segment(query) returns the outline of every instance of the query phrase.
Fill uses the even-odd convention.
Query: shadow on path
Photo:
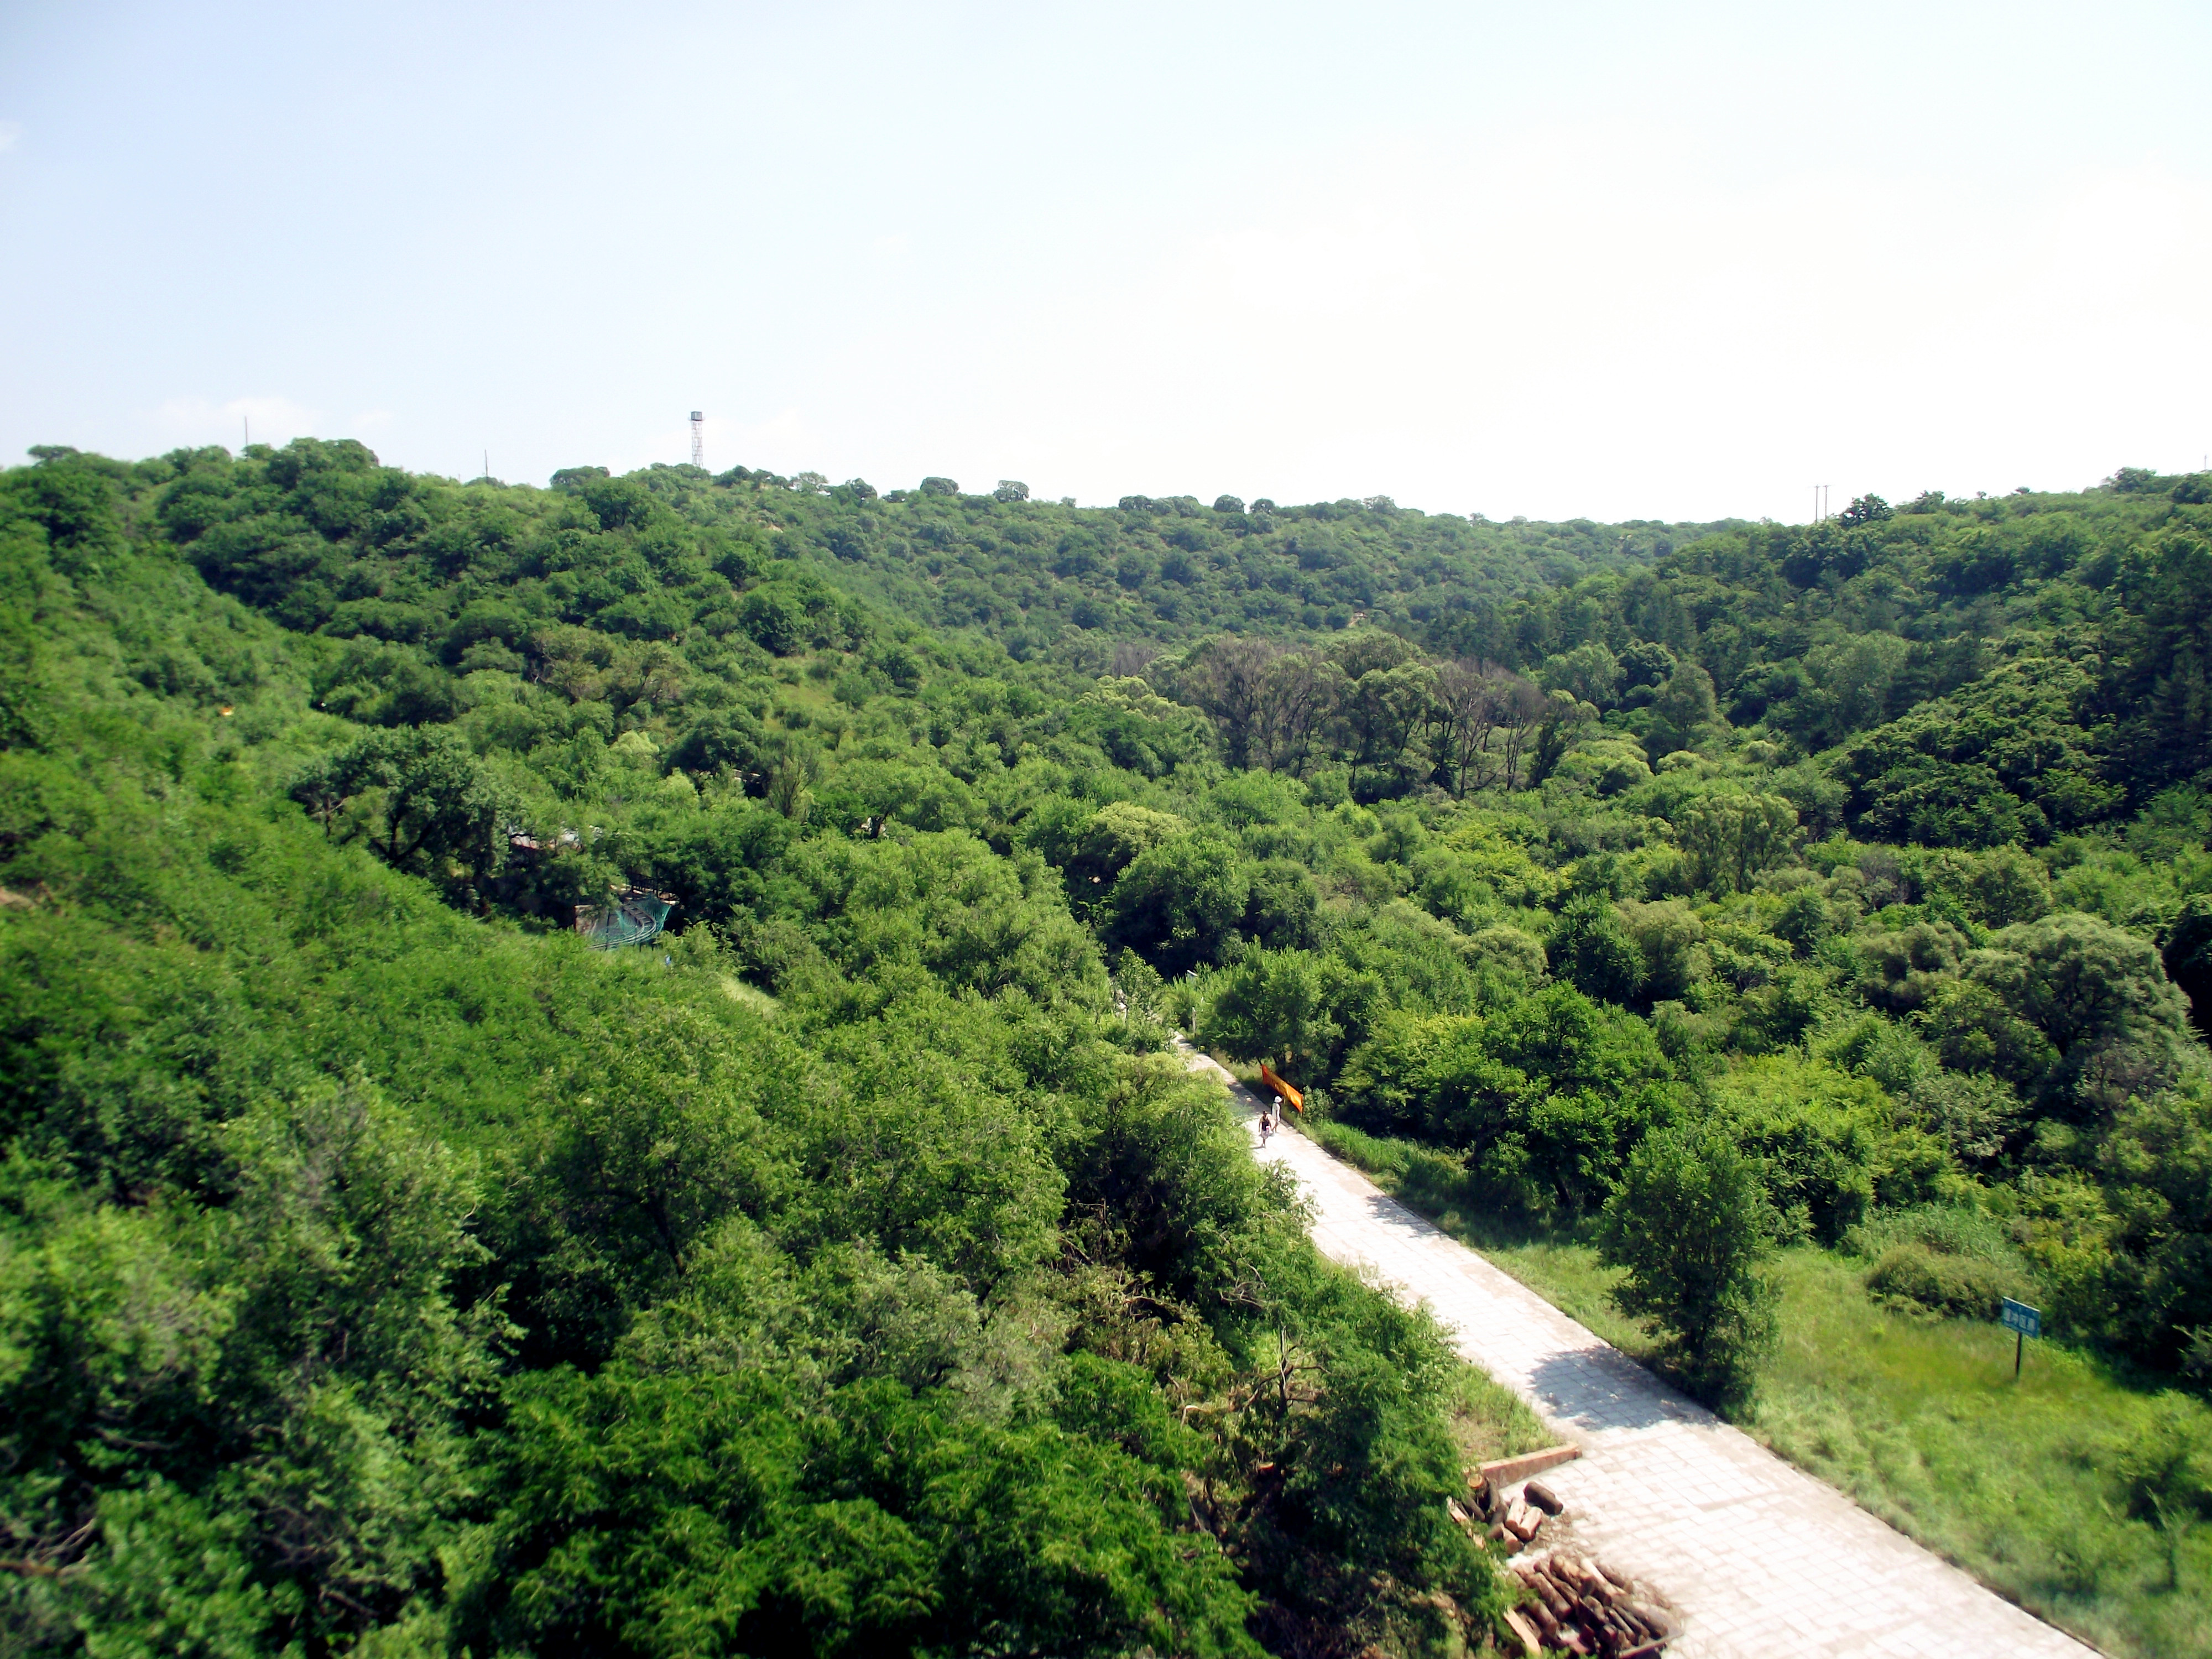
[[[1529,1375],[1529,1382],[1547,1414],[1587,1432],[1640,1429],[1668,1423],[1695,1423],[1710,1426],[1717,1421],[1711,1414],[1667,1386],[1644,1368],[1608,1346],[1599,1343],[1590,1347],[1552,1354],[1540,1360]]]

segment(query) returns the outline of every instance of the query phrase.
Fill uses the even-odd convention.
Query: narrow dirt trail
[[[1672,1652],[1686,1659],[1774,1659],[1774,1656],[2036,1656],[2087,1659],[2095,1650],[2032,1616],[1672,1389],[1525,1287],[1295,1132],[1278,1133],[1263,1151],[1254,1129],[1255,1154],[1288,1168],[1314,1206],[1313,1238],[1326,1255],[1342,1263],[1370,1266],[1405,1297],[1425,1302],[1454,1335],[1462,1355],[1522,1395],[1582,1456],[1542,1477],[1565,1504],[1574,1545],[1658,1591],[1683,1617]],[[1232,1100],[1255,1125],[1261,1101],[1212,1061],[1185,1047],[1187,1063],[1229,1084]]]

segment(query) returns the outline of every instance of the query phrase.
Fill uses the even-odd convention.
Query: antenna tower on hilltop
[[[703,413],[696,410],[690,412],[690,461],[692,465],[703,468]]]

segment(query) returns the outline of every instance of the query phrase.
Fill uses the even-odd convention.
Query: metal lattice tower
[[[690,412],[690,463],[695,466],[703,467],[703,413],[696,410]]]

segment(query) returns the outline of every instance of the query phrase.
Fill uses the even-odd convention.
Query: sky
[[[185,446],[350,436],[412,470],[541,483],[557,467],[688,459],[690,410],[703,410],[705,461],[909,487],[927,473],[1096,504],[1134,493],[1307,501],[1382,494],[1432,512],[1607,519],[1808,518],[1814,498],[2082,488],[2124,465],[2193,471],[2212,448],[2212,7],[2198,4],[1170,4],[477,5],[0,3],[0,458],[47,442],[136,458]]]

